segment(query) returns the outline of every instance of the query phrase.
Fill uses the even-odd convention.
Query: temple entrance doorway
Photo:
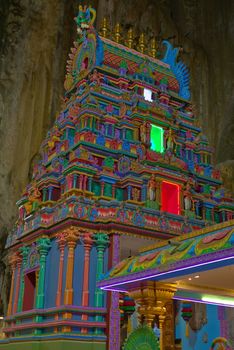
[[[28,292],[26,292],[24,293],[23,306],[23,311],[25,311],[33,309],[34,305],[35,296],[36,286],[36,271],[33,271],[26,274],[25,273],[24,284],[25,282],[24,290]]]

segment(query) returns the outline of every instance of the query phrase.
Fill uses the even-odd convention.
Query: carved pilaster
[[[72,304],[73,298],[73,286],[72,284],[73,280],[74,260],[74,250],[77,243],[78,237],[78,233],[77,228],[73,227],[70,227],[70,228],[66,230],[66,240],[68,248],[67,268],[66,275],[66,283],[64,295],[64,304],[68,305]]]
[[[109,316],[108,349],[111,350],[119,350],[120,348],[120,321],[119,300],[119,293],[117,292],[111,292],[109,298],[110,296],[110,303]],[[111,265],[114,266],[119,263],[120,259],[120,238],[118,234],[114,234],[111,238],[112,258]]]
[[[66,282],[64,296],[64,304],[67,305],[71,305],[73,301],[73,282],[74,260],[74,255],[75,249],[79,236],[77,228],[72,226],[65,231],[66,233],[66,240],[68,248],[67,266],[66,275]],[[63,314],[63,318],[71,318],[72,314],[67,312]],[[71,327],[63,327],[62,331],[65,332],[69,332],[71,331]]]
[[[40,268],[38,280],[38,287],[36,301],[36,308],[43,308],[44,306],[44,299],[45,279],[46,259],[48,252],[51,247],[51,243],[49,238],[47,237],[42,237],[37,240],[39,255],[40,253]]]
[[[22,265],[20,277],[20,286],[18,302],[17,311],[20,312],[22,311],[23,304],[24,288],[24,269],[25,269],[27,264],[28,256],[30,249],[30,248],[25,246],[20,248],[20,252],[22,256]]]
[[[97,268],[96,279],[98,280],[103,272],[104,262],[104,252],[107,247],[109,244],[109,238],[107,234],[102,233],[98,233],[94,235],[94,241],[96,246],[97,252]],[[104,306],[103,305],[103,292],[101,289],[97,288],[95,294],[95,306],[100,307]]]
[[[90,252],[93,245],[92,233],[87,232],[83,235],[84,255],[84,263],[83,282],[82,301],[82,306],[88,306],[89,304],[89,278],[90,258]],[[82,320],[87,320],[88,318],[87,314],[83,314],[82,316]],[[83,333],[87,333],[87,329],[83,328],[82,328],[81,332]]]
[[[109,244],[109,238],[107,234],[103,233],[98,233],[94,235],[94,241],[96,246],[97,252],[97,266],[96,277],[96,281],[100,279],[101,274],[103,273],[104,263],[104,253]],[[95,295],[95,306],[98,307],[103,307],[103,300],[104,292],[100,288],[96,288]],[[96,319],[98,321],[102,321],[102,316],[97,316]],[[96,334],[100,331],[96,330]]]
[[[16,259],[17,260],[16,263],[17,270],[16,281],[15,293],[13,307],[13,313],[14,315],[17,311],[19,295],[20,287],[21,272],[22,260],[22,256],[19,254],[17,254]]]
[[[17,264],[17,260],[15,252],[14,254],[9,257],[9,264],[12,271],[11,285],[9,301],[7,313],[7,316],[11,315],[12,313],[13,294],[14,289],[15,275],[15,273]]]
[[[64,261],[64,252],[66,244],[66,235],[64,232],[60,232],[57,236],[57,241],[60,252],[59,264],[58,281],[56,297],[56,306],[60,306],[61,305],[62,291],[63,279]]]

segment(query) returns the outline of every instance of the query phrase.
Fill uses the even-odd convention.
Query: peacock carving
[[[152,329],[150,328],[146,325],[141,325],[132,332],[127,339],[124,345],[123,346],[123,350],[160,350],[158,339],[156,337]]]

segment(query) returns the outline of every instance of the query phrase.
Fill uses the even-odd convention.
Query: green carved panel
[[[93,182],[92,187],[92,192],[94,192],[95,196],[100,196],[101,194],[101,187],[99,183]]]
[[[111,197],[112,197],[112,184],[106,183],[104,187],[104,196]]]
[[[117,188],[116,191],[116,199],[119,201],[123,201],[123,189]]]
[[[215,212],[214,216],[215,218],[215,222],[218,223],[220,222],[220,218],[219,213]]]
[[[128,140],[133,140],[133,130],[130,129],[126,129],[125,134],[125,138]]]
[[[149,208],[157,210],[159,210],[159,203],[156,201],[147,200],[146,203],[146,207]]]
[[[105,158],[104,162],[104,166],[109,168],[112,169],[113,169],[114,165],[114,159],[113,158],[109,156],[110,157]]]
[[[76,133],[75,129],[69,129],[69,136],[73,138],[75,135],[75,131]]]

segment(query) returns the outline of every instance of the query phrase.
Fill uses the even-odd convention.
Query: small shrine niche
[[[88,68],[89,58],[87,57],[85,57],[82,63],[82,65],[83,69],[87,69]]]
[[[152,102],[153,100],[153,93],[150,89],[146,88],[144,88],[143,94],[146,101]]]

